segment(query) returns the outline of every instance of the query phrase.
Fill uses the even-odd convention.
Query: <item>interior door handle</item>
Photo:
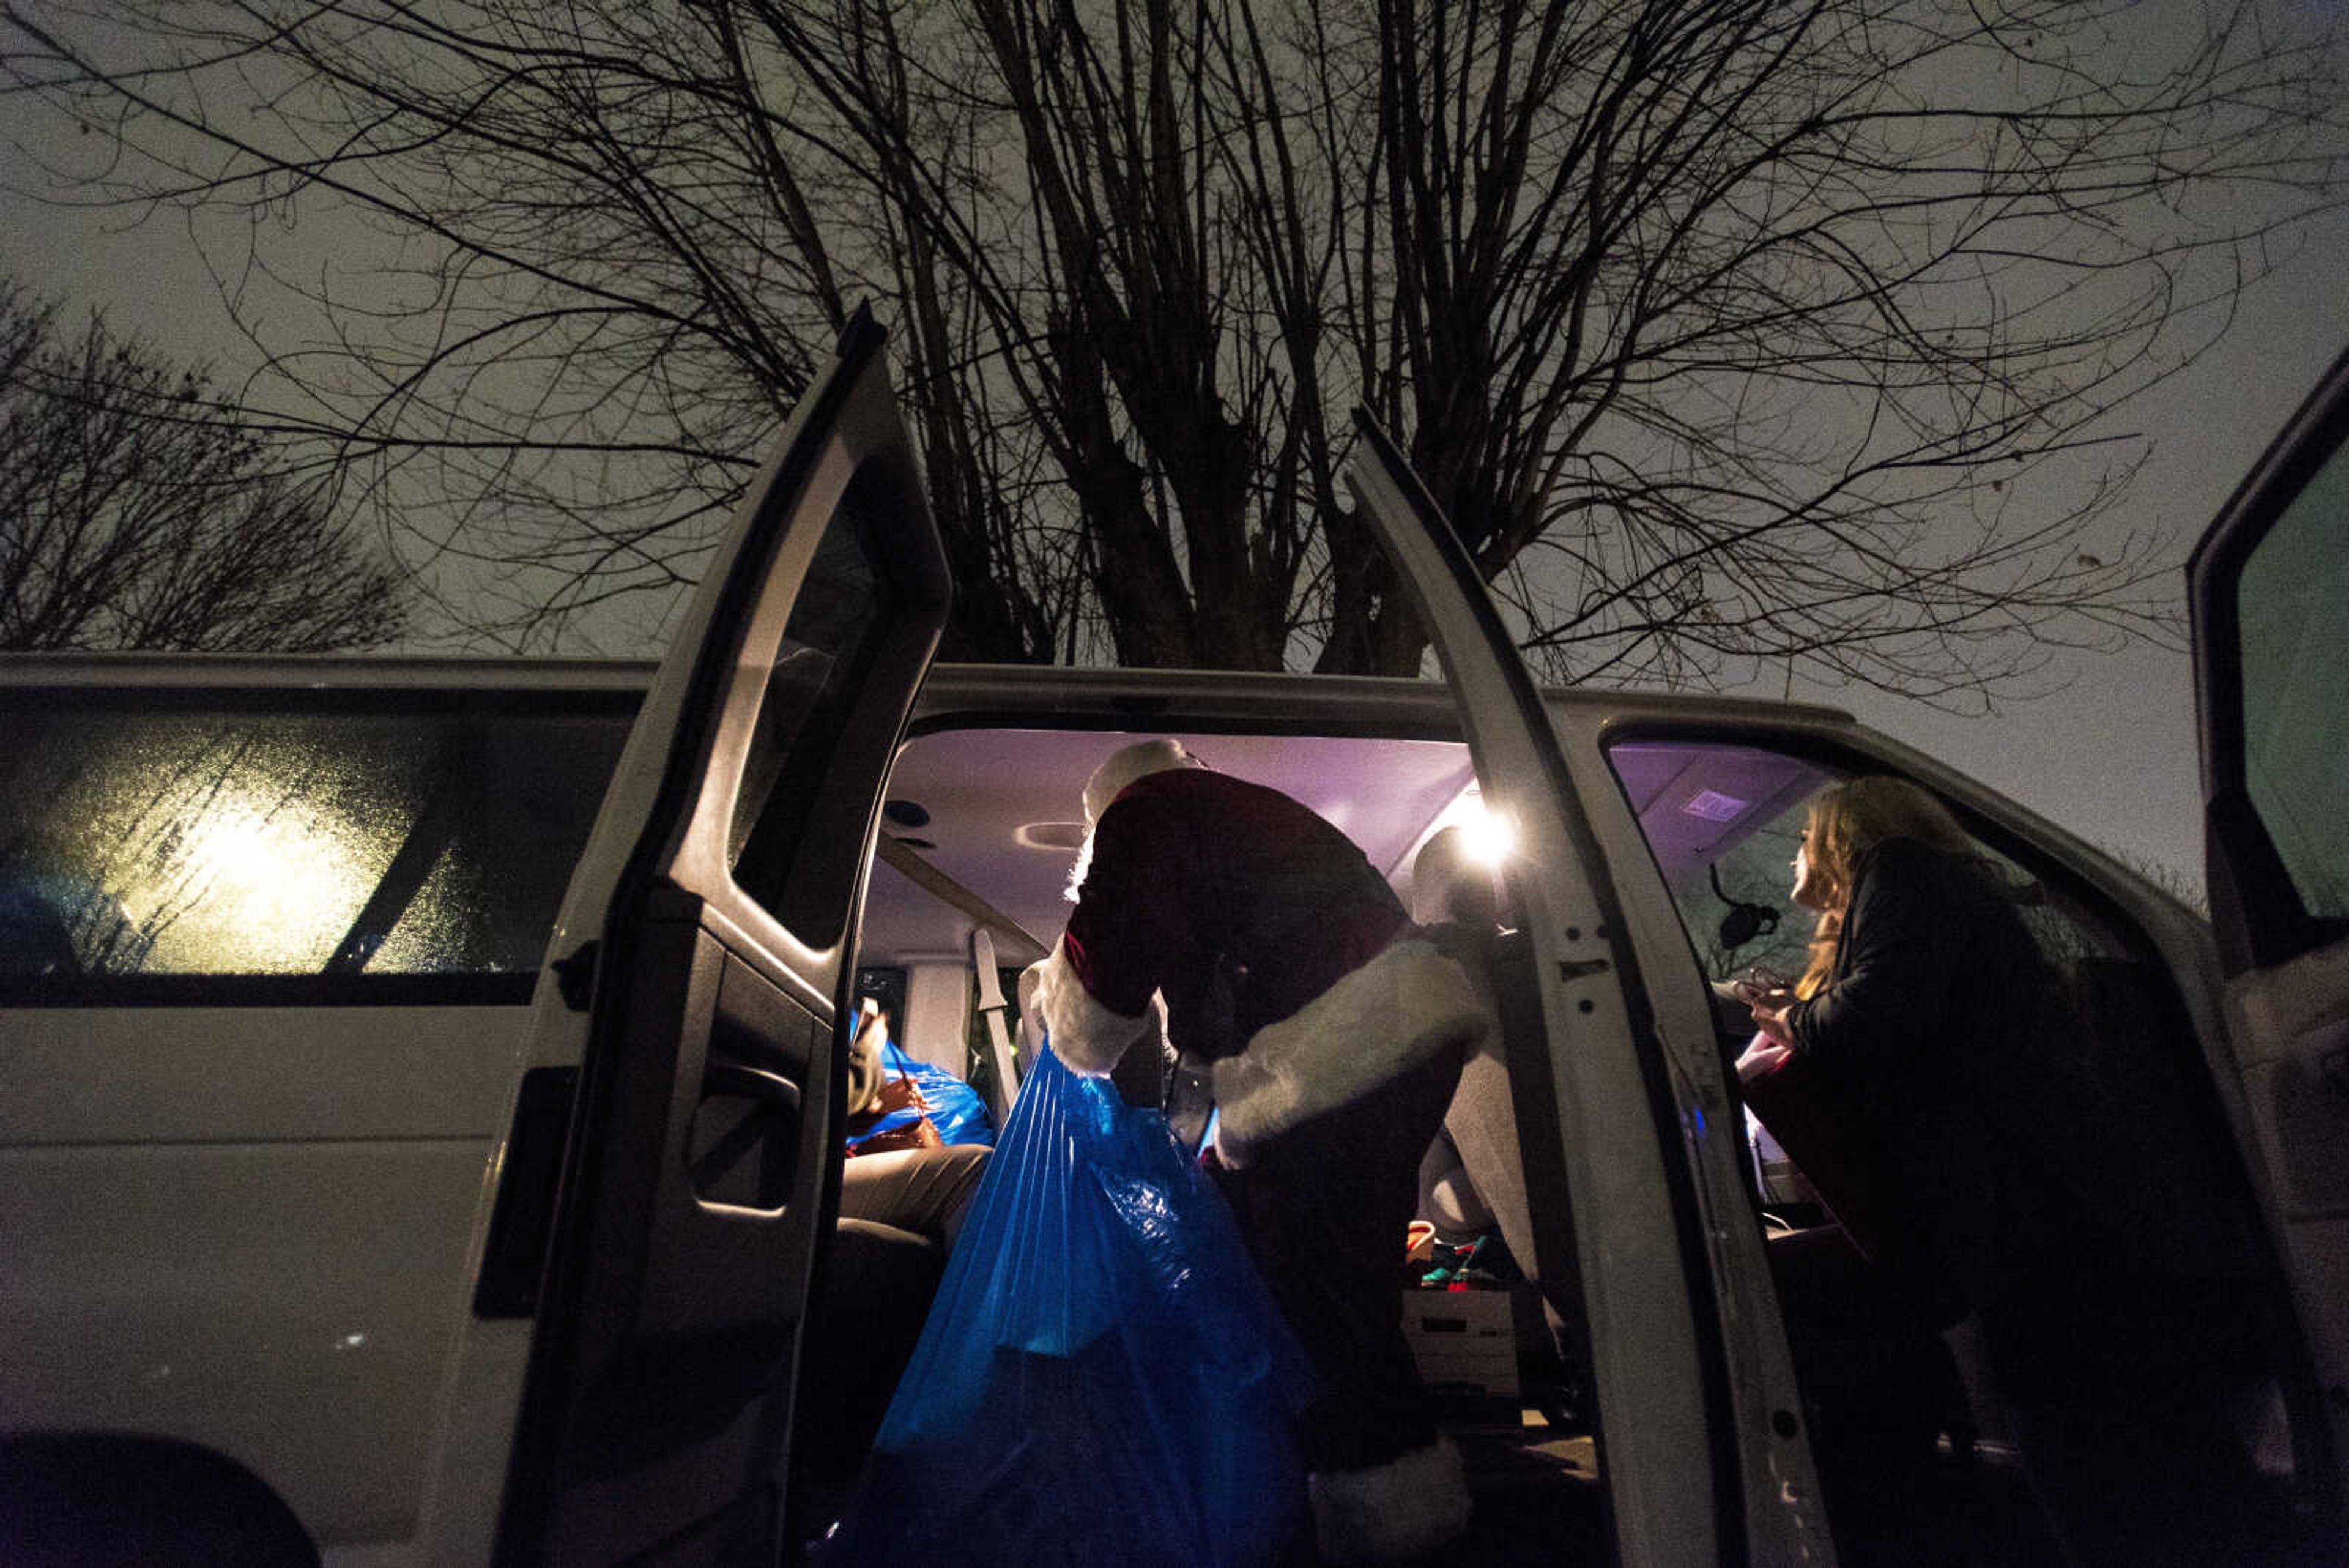
[[[803,1125],[802,1086],[778,1073],[733,1063],[706,1064],[688,1162],[697,1197],[771,1214],[787,1205]],[[709,1112],[709,1107],[718,1101],[749,1102],[752,1109]]]
[[[780,1074],[737,1064],[715,1064],[706,1066],[702,1088],[703,1098],[723,1096],[751,1100],[795,1118],[802,1108],[802,1092],[796,1083]]]

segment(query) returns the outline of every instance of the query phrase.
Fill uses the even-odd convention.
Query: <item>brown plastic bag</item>
[[[919,1113],[911,1123],[866,1137],[848,1149],[849,1157],[915,1149],[944,1147],[943,1139],[927,1115],[928,1105],[911,1075],[902,1075],[882,1086],[867,1110],[848,1118],[848,1131],[853,1137],[896,1112],[913,1108]]]

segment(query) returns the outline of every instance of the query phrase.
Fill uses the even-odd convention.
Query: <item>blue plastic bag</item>
[[[1311,1375],[1210,1180],[1182,1151],[1159,1112],[1125,1106],[1108,1081],[1075,1075],[1046,1049],[1019,1092],[855,1495],[820,1557],[824,1563],[1148,1564],[1237,1568],[1273,1562],[1301,1523],[1305,1490],[1288,1422],[1311,1393]]]
[[[892,1111],[844,1140],[850,1151],[876,1136],[902,1128],[926,1114],[944,1144],[995,1144],[997,1135],[985,1104],[978,1092],[951,1072],[908,1055],[891,1040],[884,1039],[881,1049],[882,1069],[886,1081],[911,1076],[921,1094],[926,1108]]]

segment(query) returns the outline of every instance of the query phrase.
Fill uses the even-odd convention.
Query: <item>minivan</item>
[[[1213,765],[1288,792],[1343,828],[1400,887],[1433,832],[1479,809],[1515,828],[1503,872],[1518,951],[1509,1064],[1546,1321],[1568,1325],[1547,1399],[1457,1417],[1477,1507],[1467,1560],[1822,1563],[1879,1551],[1823,1490],[1764,1242],[1804,1202],[1743,1111],[1713,982],[1801,940],[1782,870],[1811,794],[1855,773],[1901,774],[1937,794],[2012,876],[2044,942],[2109,1004],[2089,1050],[2172,1149],[2200,1222],[2235,1236],[2272,1310],[2239,1423],[2284,1538],[2311,1563],[2349,1556],[2341,1510],[2349,1428],[2349,360],[2335,369],[2230,503],[2191,561],[2211,919],[2054,824],[1829,707],[1536,686],[1467,557],[1392,443],[1364,419],[1352,492],[1431,628],[1443,681],[933,664],[952,587],[871,323],[860,317],[783,432],[660,663],[16,655],[0,674],[0,1532],[11,1562],[770,1563],[795,1559],[836,1517],[902,1355],[878,1324],[918,1324],[939,1261],[910,1246],[885,1301],[841,1299],[843,1075],[860,1002],[877,997],[906,1053],[957,1072],[990,1062],[999,1110],[1019,1070],[988,1038],[1010,974],[1058,932],[1088,771],[1127,740],[1174,734]],[[1964,1399],[1938,1438],[1949,1486],[1911,1521],[1955,1561],[2030,1561],[2042,1552],[1995,1407],[1958,1354]]]

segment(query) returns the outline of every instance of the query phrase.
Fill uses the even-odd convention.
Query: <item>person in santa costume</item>
[[[1458,1452],[1437,1431],[1402,1326],[1401,1261],[1422,1158],[1442,1123],[1466,1054],[1493,1025],[1469,976],[1419,933],[1385,880],[1340,830],[1285,794],[1209,770],[1171,739],[1123,747],[1103,763],[1083,790],[1090,835],[1079,863],[1075,909],[1051,954],[1022,977],[1022,1009],[1044,1023],[1053,1052],[1074,1071],[1105,1075],[1153,1024],[1152,995],[1164,996],[1170,1043],[1211,1087],[1219,1118],[1208,1164],[1234,1210],[1255,1260],[1319,1374],[1319,1394],[1297,1424],[1320,1556],[1335,1563],[1392,1561],[1440,1547],[1465,1529],[1469,1502]]]

